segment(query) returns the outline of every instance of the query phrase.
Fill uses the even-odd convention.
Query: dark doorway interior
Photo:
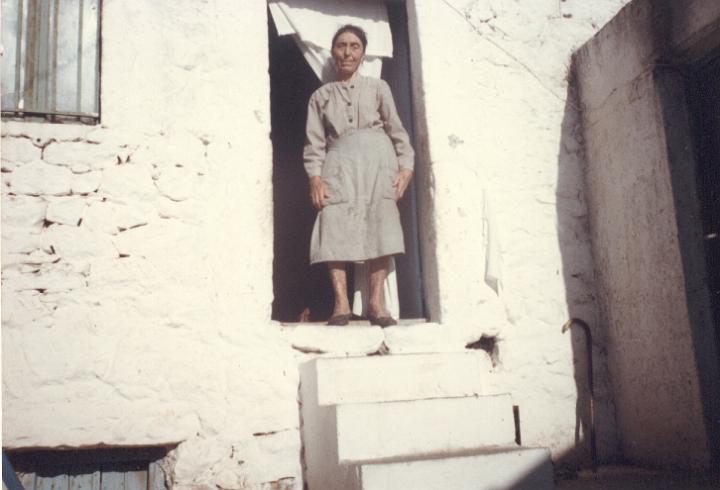
[[[324,265],[309,266],[309,241],[315,214],[308,198],[307,178],[302,163],[302,152],[308,99],[320,83],[290,36],[278,36],[270,15],[269,38],[273,166],[274,238],[273,284],[274,295],[272,318],[284,322],[298,322],[304,310],[309,309],[311,322],[328,319],[332,310],[333,296]],[[401,318],[422,318],[424,314],[417,221],[415,188],[411,187],[399,205],[405,234],[406,254],[396,257],[396,261]],[[393,34],[394,58],[384,62],[382,76],[391,86],[399,113],[408,131],[413,139],[412,108],[407,22],[404,2],[389,1],[388,13]]]
[[[312,312],[314,321],[328,316],[332,309],[332,291],[322,268],[309,265],[309,240],[315,213],[308,199],[307,177],[302,164],[302,152],[308,100],[312,92],[321,85],[290,36],[278,36],[271,19],[269,29],[270,79],[271,91],[271,136],[273,151],[274,254],[273,269],[274,300],[272,307],[272,318],[281,321],[297,321],[306,307]]]
[[[395,258],[398,277],[398,292],[401,318],[423,318],[425,314],[423,298],[419,237],[417,207],[417,193],[414,182],[408,189],[402,200],[398,203],[402,219],[406,253]],[[382,77],[390,85],[400,117],[417,150],[412,109],[413,105],[410,72],[410,59],[408,25],[405,1],[391,1],[387,3],[388,16],[393,37],[394,57],[383,61]]]
[[[678,168],[676,174],[695,174],[694,184],[697,203],[690,214],[677,204],[680,236],[685,239],[683,258],[685,269],[689,312],[694,324],[694,343],[701,388],[710,453],[713,460],[712,467],[720,469],[720,364],[720,83],[720,50],[716,50],[702,61],[689,68],[685,86],[687,95],[691,130],[691,146],[680,140],[679,149],[693,147],[695,158],[686,160],[686,165],[694,162],[695,168]],[[696,230],[692,234],[684,233],[681,218]],[[688,245],[688,238],[695,237],[694,242]]]
[[[689,93],[694,137],[695,157],[697,163],[696,174],[696,182],[701,212],[702,234],[704,243],[706,274],[713,316],[716,347],[716,352],[720,352],[720,82],[720,53],[716,53],[709,61],[701,64],[693,72],[689,88]]]

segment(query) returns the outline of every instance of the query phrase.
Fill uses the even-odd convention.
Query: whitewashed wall
[[[262,0],[158,1],[104,0],[101,127],[28,123],[3,123],[3,446],[38,447],[181,443],[173,454],[176,487],[301,488],[301,477],[296,395],[298,361],[278,327],[270,324],[272,254],[271,167],[266,9]],[[502,379],[520,406],[525,444],[551,446],[557,459],[575,459],[577,381],[584,387],[583,339],[560,334],[560,326],[572,313],[596,325],[597,317],[580,170],[581,149],[574,106],[567,99],[566,73],[571,51],[587,39],[626,2],[488,0],[476,2],[409,0],[416,106],[424,161],[426,257],[431,314],[461,343],[487,333],[499,335]],[[505,290],[499,299],[484,283],[481,188],[489,190],[500,227]],[[617,456],[608,378],[599,350],[600,443],[605,459]]]
[[[176,485],[262,488],[275,480],[289,488],[300,486],[296,364],[288,344],[268,325],[272,295],[272,203],[266,7],[263,1],[212,0],[207,2],[183,1],[105,0],[103,9],[102,124],[97,127],[27,123],[4,123],[2,144],[3,192],[3,446],[36,447],[182,443],[174,454]]]
[[[576,460],[576,380],[581,390],[577,413],[588,422],[584,341],[582,334],[562,335],[559,329],[569,316],[579,316],[595,329],[596,394],[600,455],[607,460],[618,456],[610,385],[602,352],[603,332],[599,327],[582,180],[582,147],[576,103],[568,98],[568,75],[571,52],[585,41],[627,2],[617,0],[599,2],[553,1],[522,2],[518,0],[458,1],[416,0],[414,14],[417,27],[415,98],[424,102],[426,140],[424,152],[430,164],[426,185],[433,197],[436,235],[426,237],[437,249],[429,261],[437,261],[438,304],[435,313],[448,327],[460,330],[467,340],[484,333],[498,334],[504,383],[520,406],[524,444],[550,446],[556,459]],[[491,195],[502,246],[504,289],[499,299],[484,282],[485,251],[482,245],[482,188]],[[587,448],[587,442],[577,445],[580,454]]]

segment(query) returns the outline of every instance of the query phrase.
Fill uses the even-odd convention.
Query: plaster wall
[[[301,488],[296,361],[287,341],[269,325],[272,294],[272,203],[266,7],[263,1],[212,0],[207,2],[183,1],[105,0],[102,15],[102,123],[96,126],[3,122],[2,136],[2,288],[3,448],[72,446],[181,444],[173,453],[173,481],[178,489],[193,485],[227,488]]]
[[[603,333],[598,324],[582,174],[582,155],[578,113],[566,78],[571,53],[617,12],[625,2],[540,2],[500,1],[444,2],[421,0],[411,3],[411,39],[415,37],[413,73],[421,156],[427,164],[418,175],[423,217],[434,225],[422,241],[426,264],[434,264],[435,278],[426,279],[431,317],[439,318],[450,334],[466,342],[484,334],[499,336],[501,381],[520,406],[524,444],[551,447],[555,460],[587,458],[587,415],[586,356],[582,334],[562,336],[559,329],[570,316],[578,316],[592,325],[596,342],[596,400],[601,458],[611,460],[618,455],[609,380],[602,357]],[[484,196],[489,198],[498,226],[502,252],[502,289],[499,295],[485,283]]]
[[[669,144],[663,113],[660,83],[655,68],[656,60],[679,59],[694,44],[690,41],[720,19],[720,5],[713,1],[670,2],[662,9],[648,1],[634,1],[577,52],[577,67],[583,112],[583,124],[587,156],[586,176],[592,240],[604,323],[608,330],[608,359],[615,388],[618,427],[624,457],[636,464],[685,466],[708,466],[709,455],[698,371],[681,253],[668,150]],[[686,149],[690,142],[680,142]],[[676,104],[683,104],[681,95]]]
[[[297,362],[308,357],[292,350],[285,332],[270,322],[272,254],[271,165],[266,7],[262,0],[103,1],[102,123],[98,126],[5,122],[2,129],[3,379],[4,448],[114,445],[173,444],[171,482],[178,488],[302,488],[297,398]],[[521,409],[524,444],[551,447],[555,459],[577,461],[587,455],[584,339],[559,333],[569,315],[582,317],[595,327],[598,319],[581,171],[582,155],[577,111],[565,77],[572,50],[588,38],[626,2],[622,0],[596,2],[493,0],[470,2],[409,1],[416,121],[418,125],[426,284],[430,313],[458,349],[486,333],[500,338],[500,379]],[[612,460],[618,454],[610,386],[602,355],[603,333],[596,331],[596,397],[601,458]],[[485,284],[484,196],[489,196],[499,227],[504,273],[501,295]]]

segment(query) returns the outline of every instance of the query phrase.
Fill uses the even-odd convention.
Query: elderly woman
[[[347,290],[346,266],[348,262],[367,262],[369,267],[370,291],[368,318],[372,324],[384,327],[397,324],[384,307],[383,285],[388,273],[390,255],[404,253],[404,242],[396,201],[402,197],[412,177],[414,156],[408,135],[399,119],[390,89],[385,81],[360,75],[357,71],[363,60],[367,43],[366,33],[357,26],[347,25],[340,28],[333,37],[331,49],[337,72],[337,80],[322,86],[313,93],[309,101],[304,152],[304,165],[310,180],[310,198],[318,213],[312,234],[310,252],[311,263],[327,262],[335,296],[334,311],[327,325],[347,325],[351,316]]]

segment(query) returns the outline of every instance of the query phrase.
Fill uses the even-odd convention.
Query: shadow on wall
[[[568,85],[558,153],[558,172],[556,192],[557,231],[562,263],[562,271],[565,288],[568,319],[579,318],[588,324],[592,337],[592,368],[594,372],[594,418],[598,463],[607,464],[618,462],[621,458],[615,422],[615,411],[607,363],[607,353],[604,347],[606,332],[600,329],[601,321],[590,238],[588,216],[584,190],[584,160],[580,105],[573,66],[568,74]],[[592,464],[590,439],[591,425],[591,396],[588,375],[590,369],[586,335],[583,329],[575,327],[565,334],[571,336],[575,380],[577,392],[575,434],[575,446],[555,462],[570,468],[588,467]],[[562,327],[558,324],[558,336]]]
[[[535,490],[547,488],[547,482],[554,480],[552,465],[540,463],[537,463],[530,468],[528,468],[516,475],[508,485],[494,487],[489,485],[483,488],[501,488],[509,490]],[[506,471],[505,469],[500,471]]]

